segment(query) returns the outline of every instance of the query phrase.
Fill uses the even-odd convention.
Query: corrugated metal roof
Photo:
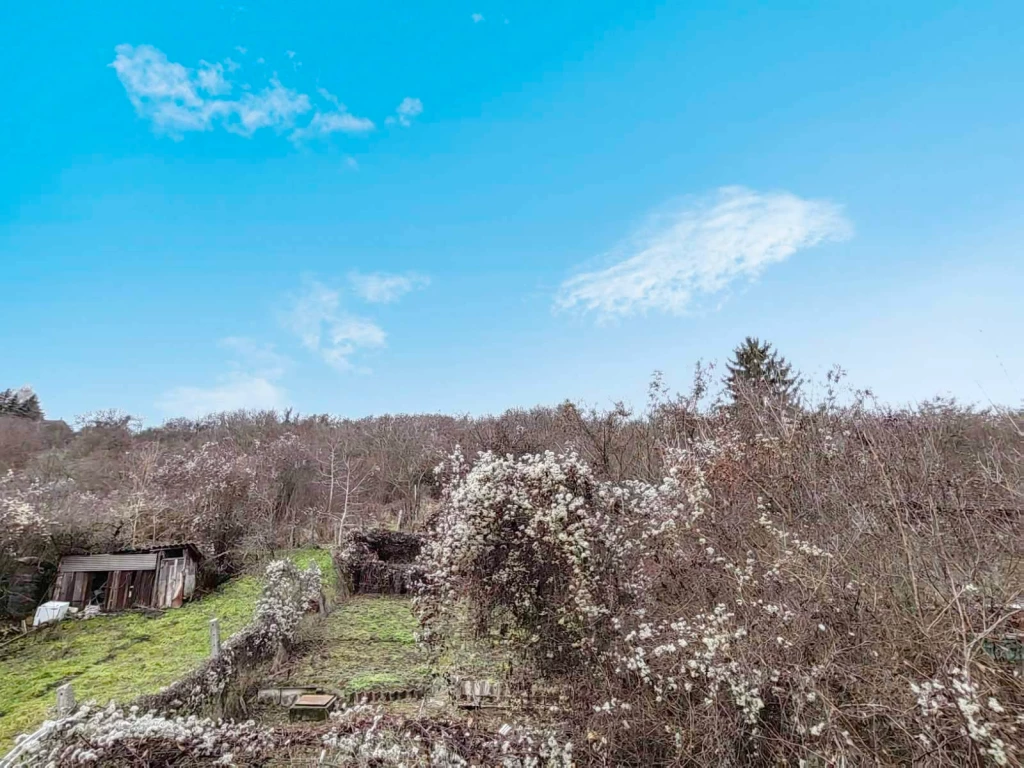
[[[158,542],[145,547],[140,547],[129,549],[123,549],[119,550],[114,554],[132,554],[146,552],[154,552],[180,548],[187,549],[192,552],[194,559],[201,560],[203,557],[201,550],[193,543],[189,542],[171,542]]]
[[[58,570],[62,572],[142,571],[156,569],[157,559],[157,553],[143,553],[141,554],[105,554],[82,556],[66,556],[60,562]]]

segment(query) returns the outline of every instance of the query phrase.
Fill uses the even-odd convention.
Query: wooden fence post
[[[70,715],[75,710],[75,697],[71,683],[67,683],[57,688],[56,694],[57,696],[57,717],[63,717]]]
[[[215,658],[221,654],[221,646],[219,626],[219,620],[216,618],[211,619],[209,624],[210,638],[211,658]]]

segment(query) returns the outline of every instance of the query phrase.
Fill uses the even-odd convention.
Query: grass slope
[[[317,630],[299,656],[279,673],[278,681],[292,684],[317,685],[348,692],[415,687],[426,684],[430,676],[430,668],[413,635],[418,625],[408,599],[399,597],[357,595],[338,606]]]
[[[394,690],[423,687],[429,684],[433,670],[427,654],[414,640],[418,622],[407,597],[357,594],[336,607],[324,622],[314,625],[290,661],[273,678],[280,684],[318,686],[346,693],[357,693],[374,690]],[[499,680],[508,660],[506,652],[482,639],[474,638],[461,621],[451,635],[449,642],[437,662],[436,673],[459,677]]]
[[[0,649],[0,756],[8,750],[18,734],[35,729],[55,703],[55,688],[72,681],[77,701],[128,701],[141,694],[155,692],[202,663],[209,656],[209,619],[219,618],[222,638],[226,638],[249,622],[262,587],[261,578],[245,575],[230,582],[213,594],[152,619],[135,612],[104,616],[82,621],[68,621],[41,629]],[[291,557],[301,568],[315,560],[327,578],[329,588],[335,582],[329,554],[321,549],[276,553],[276,557]]]

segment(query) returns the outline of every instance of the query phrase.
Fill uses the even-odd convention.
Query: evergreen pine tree
[[[37,395],[27,386],[17,390],[8,389],[0,392],[0,416],[13,416],[38,421],[44,419]]]
[[[728,388],[734,402],[740,399],[742,390],[752,388],[765,396],[779,399],[790,403],[799,393],[799,380],[792,372],[790,364],[773,350],[771,344],[752,337],[746,337],[745,342],[734,349],[733,358],[727,364],[728,374],[724,381]]]

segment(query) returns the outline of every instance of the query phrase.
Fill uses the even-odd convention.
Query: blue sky
[[[834,362],[849,370],[849,380],[898,405],[940,394],[983,403],[1019,404],[1024,395],[1021,348],[1024,220],[1024,63],[1018,46],[1024,6],[1014,2],[683,3],[627,2],[270,3],[4,3],[0,15],[8,108],[0,116],[0,386],[33,385],[51,417],[67,418],[96,408],[119,407],[153,422],[220,408],[282,407],[352,416],[386,412],[489,412],[576,397],[601,406],[621,397],[640,406],[652,370],[683,387],[697,359],[722,359],[748,333],[769,339],[804,373],[819,379]]]

